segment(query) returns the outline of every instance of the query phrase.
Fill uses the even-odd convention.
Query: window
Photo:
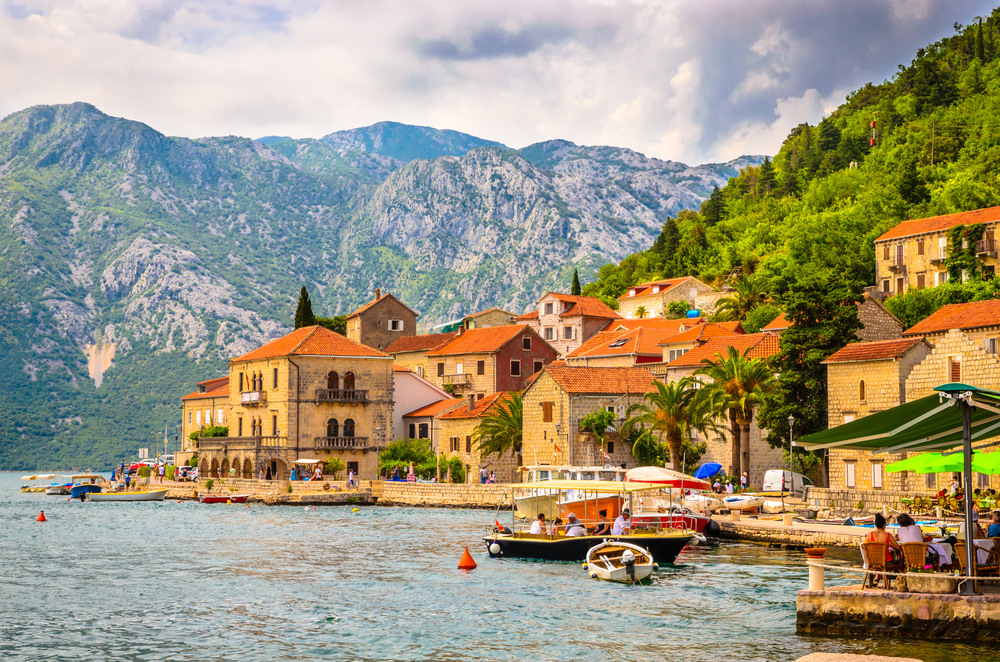
[[[279,432],[278,427],[278,418],[276,414],[272,414],[272,435],[277,436]]]
[[[903,244],[899,243],[896,247],[896,264],[901,266],[904,262],[903,253]]]
[[[861,379],[859,386],[859,400],[864,402],[866,398],[865,385],[865,381]]]
[[[339,437],[339,424],[337,420],[332,418],[327,421],[327,425],[326,436],[332,438]]]
[[[890,248],[888,244],[887,244],[883,246],[883,260],[887,262],[890,258]]]
[[[240,372],[239,375],[239,391],[243,393],[244,387],[243,389],[244,381],[244,373]]]
[[[533,363],[533,373],[536,373],[542,370],[544,366],[544,362],[541,360],[535,360]]]
[[[225,421],[224,420],[224,410],[220,408],[220,409],[217,410],[217,414],[216,419],[218,425],[223,425]]]
[[[904,278],[897,278],[896,283],[896,294],[902,294],[904,291]]]
[[[476,399],[478,400],[482,400],[485,396],[485,394],[483,393],[479,393],[476,395]]]
[[[926,285],[925,284],[926,280],[924,274],[917,274],[917,289],[924,289]]]
[[[512,359],[510,363],[510,376],[521,376],[520,364],[520,360],[516,359]]]
[[[614,442],[609,441],[608,443],[607,441],[607,453],[610,455],[614,453]]]
[[[949,382],[961,382],[961,356],[950,357],[949,366]]]
[[[424,372],[425,374],[424,366],[420,365],[419,364],[416,368],[416,372],[422,379],[425,375]]]
[[[202,424],[202,415],[201,411],[197,411],[199,412],[196,412],[196,423],[200,428]]]
[[[471,436],[466,436],[465,452],[467,453],[471,453],[472,451],[472,445]]]
[[[421,423],[419,426],[419,435],[418,435],[420,439],[428,439],[428,427],[429,427],[427,423]]]
[[[343,382],[343,386],[344,390],[355,390],[355,377],[353,372],[348,372],[344,374]]]
[[[991,338],[984,338],[983,342],[984,350],[988,353],[992,354],[996,354],[998,347],[998,340],[995,336]]]
[[[522,337],[522,350],[530,351],[532,347],[531,342],[531,338],[528,334]]]
[[[671,362],[679,358],[685,354],[690,350],[686,349],[672,349],[668,351],[668,362]]]
[[[444,376],[444,369],[445,365],[443,362],[437,364],[437,376],[440,377]]]
[[[855,416],[852,414],[846,414],[845,413],[843,422],[846,424],[847,423],[853,422],[855,420]]]
[[[856,487],[855,464],[854,462],[849,462],[845,464],[846,484],[846,488],[852,488]]]
[[[327,388],[330,389],[335,390],[339,389],[339,376],[337,372],[333,371],[328,373],[327,380]]]
[[[617,339],[609,344],[609,348],[616,348],[624,346],[628,342],[629,338],[625,338],[621,339]]]
[[[459,452],[459,437],[452,437],[448,440],[450,440],[450,450],[454,452]]]
[[[343,426],[343,437],[355,437],[355,422],[349,418],[345,420]]]
[[[544,329],[545,339],[545,340],[550,341],[554,339],[554,335],[553,328],[551,327],[547,327]]]
[[[411,423],[410,425],[409,423],[409,438],[412,439],[416,438],[416,424]]]
[[[939,259],[944,260],[947,256],[947,237],[940,237],[938,243],[939,248],[938,252],[939,256]]]
[[[464,373],[464,363],[462,362],[457,362],[456,365],[455,371],[457,375],[465,374]]]
[[[553,304],[551,303],[546,303],[544,307],[546,316],[547,315],[549,315],[553,314]]]
[[[553,418],[553,410],[554,402],[542,402],[543,422],[552,422]]]
[[[947,282],[948,278],[948,272],[939,272],[935,274],[936,278],[936,285],[938,286],[942,285]]]
[[[564,326],[564,340],[573,340],[573,328],[570,326]]]
[[[189,425],[192,423],[192,419],[193,417],[192,412],[189,411],[188,414],[188,423]]]
[[[889,293],[890,291],[890,281],[888,280],[884,280],[883,283],[883,288],[882,288],[884,293]]]
[[[403,320],[389,320],[389,331],[403,331],[404,327]]]
[[[883,487],[883,465],[878,462],[871,463],[872,489],[879,489]]]
[[[925,488],[930,489],[937,489],[937,475],[932,473],[924,474],[925,478]]]
[[[996,275],[996,265],[983,265],[982,269],[983,279],[988,280],[993,279]]]
[[[273,381],[272,388],[277,389],[278,387],[278,368],[273,368]]]
[[[925,253],[924,240],[923,241],[922,239],[917,241],[917,255],[922,257]]]
[[[484,375],[485,373],[485,361],[483,360],[479,360],[481,361],[477,361],[477,375]]]
[[[985,489],[990,487],[990,477],[988,474],[978,473],[976,475],[976,487],[981,489]]]

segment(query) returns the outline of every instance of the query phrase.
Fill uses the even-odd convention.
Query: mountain
[[[376,287],[396,293],[421,313],[421,327],[495,305],[521,312],[546,289],[567,289],[574,266],[584,275],[649,245],[671,213],[698,205],[713,185],[722,185],[742,166],[760,161],[750,156],[727,164],[696,167],[653,159],[625,149],[580,147],[560,140],[515,151],[461,134],[386,123],[320,139],[263,141],[230,136],[194,140],[166,136],[139,122],[107,116],[89,104],[32,107],[0,121],[0,359],[8,368],[0,373],[0,468],[103,467],[149,443],[152,434],[174,433],[179,396],[191,391],[195,381],[224,374],[227,359],[288,331],[299,287],[308,286],[317,315],[345,314],[368,300]]]

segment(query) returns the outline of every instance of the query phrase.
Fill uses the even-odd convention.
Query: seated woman
[[[886,518],[880,513],[876,513],[874,520],[875,530],[868,535],[867,541],[871,542],[887,544],[885,561],[888,566],[898,562],[902,555],[902,549],[894,536],[890,533],[886,531]]]
[[[555,536],[559,535],[563,522],[561,518],[557,517],[550,525],[547,533],[551,536]]]
[[[599,518],[598,523],[592,535],[611,535],[611,524],[607,518],[607,510],[599,510]]]
[[[899,525],[898,534],[898,543],[920,543],[924,542],[923,537],[923,533],[920,527],[916,525],[910,516],[904,513],[897,517],[897,521]]]

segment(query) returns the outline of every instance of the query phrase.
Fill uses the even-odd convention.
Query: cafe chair
[[[862,551],[867,571],[861,588],[876,587],[881,576],[885,590],[890,588],[888,575],[882,573],[902,570],[903,562],[899,561],[886,562],[888,544],[868,541],[861,544]]]
[[[910,542],[901,544],[905,564],[908,569],[914,569],[921,570],[928,562],[928,555],[929,545],[925,543]]]

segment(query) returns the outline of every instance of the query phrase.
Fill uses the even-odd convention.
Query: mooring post
[[[806,548],[805,551],[807,555],[807,563],[809,567],[809,590],[823,590],[825,583],[823,563],[825,558],[826,548]]]

